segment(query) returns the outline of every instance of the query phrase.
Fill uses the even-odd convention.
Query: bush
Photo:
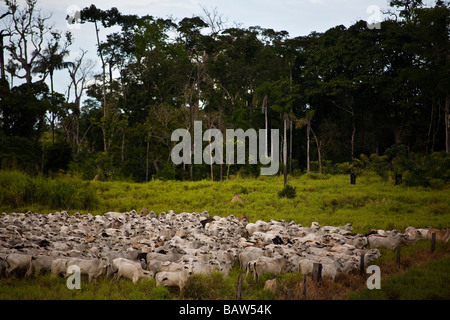
[[[22,172],[18,171],[0,171],[0,203],[8,206],[13,208],[17,207],[23,203],[32,201],[33,195],[33,187],[31,178],[26,174]]]
[[[278,192],[278,196],[281,197],[285,197],[291,199],[296,197],[296,188],[292,186],[288,185],[286,185],[282,190]]]
[[[219,291],[223,291],[226,290],[226,285],[222,273],[218,272],[214,272],[209,275],[195,274],[190,277],[184,289],[183,296],[186,299],[205,300],[216,299],[220,296]]]
[[[396,175],[401,175],[403,183],[407,186],[417,186],[430,187],[434,189],[444,189],[450,180],[450,155],[445,152],[435,152],[429,155],[423,155],[412,152],[408,154],[406,147],[398,146],[394,146],[386,150],[385,155],[381,156],[373,154],[369,157],[361,154],[360,159],[355,159],[354,166],[360,169],[375,173],[385,179],[394,181]]]
[[[157,300],[166,300],[170,299],[170,294],[169,290],[165,287],[160,287],[162,286],[153,288],[152,287],[151,294],[152,299]]]
[[[26,174],[18,171],[0,171],[0,202],[11,210],[23,208],[29,205],[38,204],[48,208],[65,210],[72,209],[84,210],[87,209],[95,209],[99,204],[96,191],[90,183],[69,177],[63,176],[54,179],[46,178],[42,176],[34,177],[33,178]]]

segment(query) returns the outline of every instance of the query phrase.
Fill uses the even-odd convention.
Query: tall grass
[[[0,171],[0,210],[6,212],[24,212],[29,211],[47,213],[56,210],[66,210],[70,213],[77,211],[84,213],[102,214],[108,211],[127,211],[144,207],[157,213],[173,210],[177,213],[207,210],[211,215],[226,216],[232,214],[236,216],[247,216],[251,222],[258,219],[295,221],[306,226],[317,220],[321,225],[341,225],[352,223],[355,232],[364,233],[372,229],[397,229],[401,231],[409,225],[420,227],[431,226],[441,228],[450,226],[450,201],[447,184],[441,191],[431,188],[396,186],[374,174],[365,174],[357,177],[357,185],[351,185],[348,175],[323,175],[312,173],[297,177],[288,177],[288,183],[297,191],[293,199],[278,196],[278,192],[283,189],[283,177],[235,178],[221,182],[199,181],[194,182],[164,181],[157,180],[146,183],[85,181],[73,177],[62,175],[55,178],[35,177],[16,171]],[[197,276],[192,278],[183,295],[176,290],[157,287],[154,280],[144,280],[135,285],[126,280],[114,281],[107,279],[98,279],[97,283],[87,284],[85,278],[81,290],[68,290],[63,278],[52,278],[48,275],[31,279],[15,278],[0,279],[0,299],[228,299],[235,299],[238,275],[243,272],[235,265],[227,279],[216,273],[209,277]],[[299,274],[278,275],[279,289],[276,295],[263,290],[265,280],[273,277],[265,274],[257,282],[250,276],[244,278],[242,285],[244,299],[285,299],[290,291],[296,297],[301,298],[298,288],[301,279]],[[430,278],[431,288],[422,298],[448,298],[448,290],[440,295],[438,279],[426,270],[413,270],[409,278],[393,278],[391,283],[382,283],[386,296],[372,297],[376,292],[365,292],[350,298],[404,298],[396,293],[400,284],[421,278]],[[342,284],[329,283],[316,293],[309,291],[312,297],[335,299],[342,296],[341,291],[352,282],[351,277]],[[417,256],[416,248],[428,253],[429,243],[421,242],[402,250],[402,263],[405,267],[414,266],[411,256]],[[381,266],[384,274],[394,267],[394,252],[384,251],[376,263]],[[437,274],[442,275],[448,270],[448,259],[431,267]],[[436,252],[448,256],[450,242],[442,248],[438,244]],[[240,195],[244,202],[230,203],[235,193]],[[361,282],[360,276],[355,276],[354,282]]]
[[[297,177],[288,177],[288,184],[297,190],[294,198],[279,197],[278,193],[283,189],[283,178],[276,176],[265,176],[257,178],[235,178],[220,182],[203,181],[189,182],[155,180],[147,183],[83,181],[78,178],[62,175],[52,179],[41,176],[32,177],[17,171],[0,171],[0,210],[6,212],[30,210],[34,212],[48,213],[52,210],[67,210],[70,214],[74,212],[100,214],[110,211],[124,212],[134,209],[138,211],[144,206],[157,213],[173,210],[177,213],[186,212],[200,212],[206,209],[211,215],[226,216],[232,214],[236,216],[246,216],[252,221],[269,219],[292,221],[308,226],[314,221],[318,221],[321,225],[343,225],[351,222],[355,232],[364,233],[372,229],[397,229],[403,231],[406,226],[444,228],[450,225],[450,199],[448,195],[449,185],[439,191],[431,188],[398,186],[384,180],[377,175],[368,173],[357,177],[357,185],[351,185],[349,175],[322,175],[315,173],[310,173]],[[243,202],[230,202],[236,192],[241,196]]]
[[[3,211],[19,211],[31,210],[35,211],[42,210],[94,210],[98,205],[98,200],[95,189],[91,186],[89,182],[84,182],[76,178],[65,176],[53,179],[47,178],[42,176],[32,177],[20,171],[0,171],[0,201]]]

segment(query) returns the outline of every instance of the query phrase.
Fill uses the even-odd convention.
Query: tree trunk
[[[446,96],[444,113],[445,115],[445,125],[446,143],[446,153],[450,153],[450,96],[447,91]]]
[[[289,149],[290,147],[289,154],[289,172],[291,175],[292,171],[292,158],[293,140],[293,121],[289,119],[289,128],[290,132]]]
[[[100,57],[102,65],[102,83],[103,105],[103,116],[105,119],[108,114],[106,98],[106,88],[105,79],[106,75],[105,70],[105,64],[102,52],[100,48],[99,31],[98,27],[97,26],[97,21],[94,21],[94,23],[96,31],[96,36],[98,49],[98,53]],[[103,141],[104,143],[104,151],[107,155],[108,154],[109,148],[107,145],[107,141],[106,134],[107,136],[107,131],[105,127],[106,124],[102,122]]]
[[[212,154],[212,148],[211,143],[212,145],[211,138],[211,130],[210,132],[209,139],[209,143],[210,153],[209,151],[210,159],[210,167],[211,181],[214,181],[213,172],[213,164],[212,157],[213,159]]]
[[[103,105],[104,111],[104,117],[106,114],[106,91],[105,76],[106,78],[105,69],[105,64],[102,52],[100,48],[99,31],[98,27],[97,26],[97,21],[94,21],[94,23],[96,31],[96,35],[98,50],[99,55],[101,60],[102,66],[102,89],[103,99],[104,107]]]
[[[283,154],[284,172],[284,186],[286,186],[287,182],[287,123],[288,119],[287,114],[284,114],[284,129]]]
[[[4,48],[3,41],[4,35],[0,33],[0,77],[1,79],[5,79],[6,78],[5,73],[4,53]]]
[[[397,145],[400,145],[402,142],[402,131],[403,131],[401,127],[397,127],[393,128],[394,139],[394,143]]]
[[[319,172],[322,173],[322,167],[321,150],[321,144],[319,142],[317,137],[311,127],[311,131],[313,134],[313,136],[315,140],[317,148],[318,156],[319,168]]]
[[[148,182],[149,168],[149,138],[147,139],[146,154],[146,182]]]
[[[351,163],[353,163],[354,155],[355,136],[356,131],[356,127],[354,123],[354,118],[352,121],[352,128],[351,145]]]
[[[55,130],[54,125],[55,119],[54,112],[53,108],[54,108],[54,95],[53,76],[53,70],[51,70],[50,73],[51,91],[51,100],[52,106],[51,117],[51,121],[52,139],[52,144],[54,144]]]
[[[123,166],[125,155],[125,130],[122,126],[122,138],[121,155],[121,162]]]
[[[265,146],[264,155],[267,159],[268,155],[268,128],[267,109],[267,95],[265,95],[263,99],[262,108],[262,113],[264,113],[265,117]]]
[[[307,122],[307,171],[310,171],[310,138],[311,124],[309,120]]]

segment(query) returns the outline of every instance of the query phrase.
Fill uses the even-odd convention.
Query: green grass
[[[9,278],[0,278],[0,300],[117,300],[162,300],[173,299],[196,300],[235,300],[239,274],[243,274],[242,287],[242,300],[272,300],[287,299],[289,295],[295,299],[304,299],[302,292],[302,275],[298,273],[288,273],[276,276],[278,285],[275,293],[264,290],[265,281],[275,277],[269,274],[263,274],[258,280],[254,280],[251,274],[246,278],[244,271],[235,265],[227,278],[217,272],[208,276],[202,275],[195,275],[190,278],[183,293],[177,288],[156,287],[155,280],[142,279],[136,285],[126,279],[117,280],[102,278],[87,284],[87,276],[82,276],[80,290],[69,290],[66,286],[66,279],[59,277],[53,277],[49,274],[36,276],[26,279],[22,277],[13,276]],[[429,254],[430,241],[422,241],[402,249],[401,268],[396,267],[394,260],[395,252],[382,249],[382,257],[372,263],[380,266],[382,279],[380,290],[368,290],[365,285],[368,275],[361,276],[357,273],[345,276],[339,276],[336,282],[332,282],[324,278],[322,286],[314,285],[308,276],[307,299],[350,299],[354,300],[403,299],[450,299],[450,289],[447,284],[450,280],[450,243],[437,243],[435,254]]]
[[[33,178],[17,172],[0,172],[0,210],[4,212],[21,212],[29,210],[35,212],[46,213],[63,210],[73,213],[77,211],[83,213],[102,214],[109,211],[129,211],[133,209],[138,211],[144,206],[157,213],[173,210],[177,213],[207,210],[211,215],[226,216],[232,214],[236,216],[246,215],[252,222],[259,219],[295,221],[306,226],[317,220],[321,225],[341,225],[352,222],[354,231],[364,233],[372,229],[396,229],[403,231],[406,226],[443,228],[450,225],[450,207],[449,186],[441,190],[433,190],[429,188],[396,186],[372,174],[359,175],[356,185],[351,185],[347,175],[322,175],[311,173],[298,177],[288,177],[288,184],[296,189],[296,195],[293,199],[279,197],[278,193],[283,189],[283,177],[262,176],[256,179],[234,178],[223,182],[198,181],[194,182],[164,181],[157,180],[146,183],[86,181],[64,176],[57,179]],[[242,197],[243,203],[229,203],[236,192]]]
[[[406,272],[392,276],[381,282],[381,289],[377,290],[373,290],[365,289],[361,291],[349,294],[347,299],[360,300],[435,300],[450,299],[450,286],[447,284],[450,283],[450,257],[446,257],[437,261],[433,261],[423,266],[410,268]]]
[[[351,185],[347,175],[324,175],[310,173],[297,177],[288,177],[288,184],[296,189],[296,196],[291,199],[277,195],[283,188],[283,177],[235,178],[222,182],[198,181],[194,182],[164,181],[157,180],[145,183],[86,181],[67,176],[50,179],[42,177],[31,177],[19,172],[0,171],[0,212],[32,212],[47,213],[64,210],[72,214],[76,212],[98,214],[113,211],[139,210],[144,206],[157,213],[173,210],[177,213],[208,211],[212,216],[245,215],[252,221],[269,219],[292,221],[308,226],[315,220],[322,225],[341,225],[352,223],[355,232],[364,233],[372,229],[396,229],[403,231],[407,226],[444,228],[450,226],[450,201],[448,185],[439,190],[429,188],[396,186],[373,174],[358,175],[357,185]],[[135,285],[124,279],[118,282],[108,279],[98,279],[96,283],[87,284],[84,278],[81,290],[68,290],[63,278],[52,278],[48,275],[30,279],[16,278],[0,279],[0,299],[235,299],[238,275],[244,271],[235,266],[227,279],[218,274],[207,277],[195,276],[183,296],[176,290],[156,287],[155,280],[144,280]],[[421,252],[427,252],[430,243],[424,241],[412,246],[402,248],[402,262],[407,271],[403,270],[399,273],[393,269],[395,252],[383,250],[381,258],[376,261],[390,276],[382,280],[382,290],[364,290],[347,297],[353,299],[416,299],[449,298],[448,288],[449,250],[450,244],[437,246],[437,251],[446,253],[444,260],[431,261],[429,265],[414,266],[413,257],[421,257]],[[288,288],[293,291],[302,278],[299,274],[277,275],[280,285],[279,294],[275,295],[263,290],[264,280],[272,277],[267,274],[255,282],[251,276],[244,277],[242,299],[285,299]],[[329,284],[323,291],[328,291],[329,296],[317,293],[318,297],[332,298],[335,292],[349,290],[343,285],[336,283]],[[240,195],[244,202],[229,203],[236,192]]]

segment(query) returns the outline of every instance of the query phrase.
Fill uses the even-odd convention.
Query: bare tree
[[[67,101],[69,101],[72,89],[75,96],[74,101],[75,108],[74,113],[75,126],[74,133],[74,139],[77,146],[77,152],[81,152],[81,146],[87,134],[91,127],[90,125],[86,131],[80,139],[79,119],[81,112],[81,98],[85,89],[87,89],[87,83],[95,65],[94,61],[89,59],[85,61],[84,57],[87,52],[88,51],[82,50],[80,56],[76,58],[74,62],[67,62],[63,65],[67,68],[71,81],[68,87],[67,96]]]
[[[16,72],[15,76],[22,79],[25,79],[27,84],[32,84],[32,71],[42,50],[46,34],[51,31],[52,26],[46,23],[52,16],[43,16],[40,11],[35,8],[37,0],[26,0],[26,8],[20,9],[16,0],[5,0],[6,3],[11,13],[6,20],[6,29],[9,36],[9,43],[4,46],[9,52],[13,60],[17,61],[20,66],[20,70],[24,70],[24,74],[20,74]]]
[[[201,5],[204,15],[203,19],[208,25],[210,29],[210,35],[214,37],[216,37],[219,33],[227,28],[227,19],[222,16],[224,15],[219,14],[217,7],[213,8],[209,10],[205,7]]]
[[[0,77],[1,79],[5,79],[5,66],[4,53],[4,49],[3,38],[11,35],[8,30],[4,29],[3,28],[0,32]],[[8,16],[12,14],[12,13],[9,7],[7,12],[0,15],[0,21],[1,21]]]

